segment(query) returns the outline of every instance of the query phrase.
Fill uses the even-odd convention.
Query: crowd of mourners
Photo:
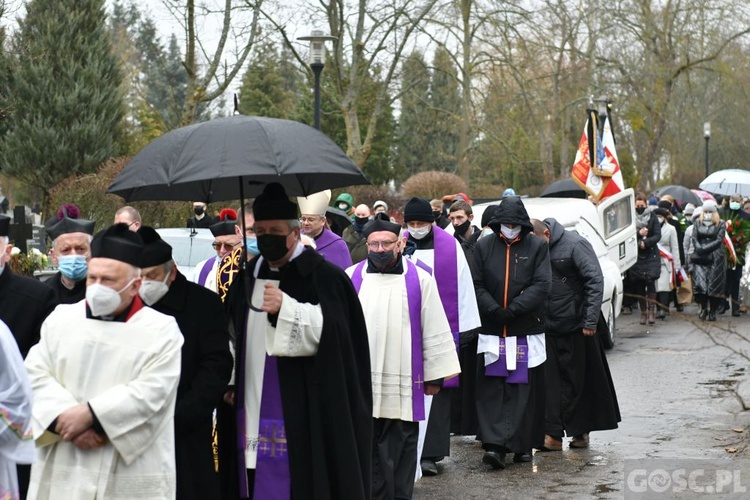
[[[211,230],[215,254],[188,272],[175,264],[171,246],[129,206],[114,214],[113,225],[96,233],[75,205],[65,205],[45,224],[57,273],[44,282],[14,274],[9,267],[9,218],[0,216],[0,474],[0,499],[102,498],[411,499],[417,478],[441,474],[440,461],[450,455],[451,435],[477,436],[477,458],[489,472],[528,464],[536,453],[590,447],[590,432],[617,428],[621,414],[600,336],[607,327],[601,316],[604,282],[599,262],[590,242],[551,219],[531,220],[522,199],[509,190],[476,221],[471,200],[464,192],[433,200],[411,198],[399,214],[383,201],[359,205],[345,192],[332,201],[330,190],[290,199],[280,184],[269,184],[252,203],[211,216],[205,204],[196,202],[186,226]],[[639,260],[628,272],[624,315],[638,307],[643,325],[664,319],[688,282],[702,318],[712,321],[725,309],[739,315],[741,267],[728,267],[725,246],[726,220],[750,218],[750,202],[732,195],[723,206],[710,202],[682,207],[668,196],[659,200],[636,196]],[[337,225],[330,209],[350,219]]]

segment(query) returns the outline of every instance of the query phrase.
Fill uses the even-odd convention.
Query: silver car
[[[216,252],[212,246],[214,238],[209,229],[200,228],[196,229],[192,228],[160,228],[156,230],[163,240],[169,244],[172,248],[173,257],[181,273],[185,275],[188,281],[194,281],[194,276],[197,264],[205,260],[216,256]]]

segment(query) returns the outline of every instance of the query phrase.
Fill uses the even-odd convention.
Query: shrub
[[[447,193],[453,193],[464,192],[471,195],[468,191],[468,186],[466,182],[456,175],[445,172],[431,171],[426,171],[414,175],[410,177],[403,183],[402,188],[403,197],[406,199],[416,196],[428,199],[440,198]]]

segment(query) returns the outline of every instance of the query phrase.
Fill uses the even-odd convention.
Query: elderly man
[[[434,217],[428,200],[414,197],[405,205],[404,216],[409,234],[404,252],[407,257],[414,261],[419,260],[433,270],[442,304],[450,325],[456,349],[459,349],[461,333],[469,332],[480,325],[480,321],[471,273],[464,253],[456,238],[434,225]],[[452,393],[459,385],[458,377],[446,380],[443,390],[431,399],[429,415],[421,458],[421,469],[423,474],[435,476],[438,472],[436,462],[450,454],[451,408]],[[460,422],[454,422],[454,427],[459,427]]]
[[[359,204],[355,210],[355,215],[353,223],[344,230],[342,237],[348,245],[353,265],[367,259],[368,252],[365,238],[363,234],[363,230],[365,226],[370,220],[370,208],[365,204]]]
[[[574,232],[565,230],[554,218],[547,218],[544,222],[533,219],[534,235],[544,240],[549,246],[552,281],[545,308],[545,333],[547,360],[545,364],[546,400],[546,432],[543,451],[558,451],[562,449],[562,439],[564,435],[572,436],[569,446],[573,448],[588,448],[590,431],[616,429],[620,420],[619,407],[603,347],[597,335],[603,297],[604,279],[595,251],[586,239]]]
[[[33,428],[38,450],[38,458],[32,469],[29,499],[132,497],[135,490],[152,499],[175,498],[174,428],[172,422],[180,370],[180,349],[184,340],[175,319],[144,306],[138,294],[141,283],[140,268],[143,246],[141,238],[124,224],[116,224],[94,237],[87,278],[86,301],[60,306],[44,321],[40,341],[29,353],[26,362],[34,397]]]
[[[237,212],[229,208],[223,208],[220,213],[218,221],[209,227],[214,239],[212,246],[217,255],[197,263],[195,269],[196,274],[191,279],[198,284],[218,294],[217,275],[220,263],[224,257],[230,254],[236,249],[242,247],[242,237],[241,232],[236,229],[237,219]]]
[[[155,310],[175,318],[183,337],[181,370],[174,419],[177,481],[177,499],[215,499],[220,497],[219,475],[216,471],[212,446],[213,410],[221,400],[231,375],[233,361],[229,349],[229,339],[226,316],[219,297],[205,288],[190,282],[179,272],[172,257],[172,249],[153,228],[142,226],[138,232],[145,244],[141,263],[143,280],[139,292],[141,299]]]
[[[217,219],[207,213],[207,204],[202,202],[193,202],[193,215],[187,220],[186,227],[191,228],[208,228],[217,222]]]
[[[372,393],[367,332],[361,307],[351,282],[343,271],[300,243],[297,205],[291,202],[280,184],[268,184],[253,206],[260,255],[249,262],[233,282],[226,300],[236,333],[236,389],[234,401],[237,412],[237,442],[246,444],[244,450],[237,454],[237,476],[229,494],[234,498],[252,498],[259,500],[270,498],[333,498],[353,500],[370,498],[372,434]]]
[[[331,195],[331,191],[327,190],[304,197],[297,198],[301,215],[300,219],[303,233],[315,241],[317,251],[328,261],[344,269],[352,265],[352,261],[348,246],[344,240],[326,227],[326,211]]]
[[[546,359],[544,329],[544,304],[550,289],[551,276],[548,244],[530,234],[533,227],[520,197],[507,197],[499,206],[490,224],[495,235],[479,239],[474,250],[474,265],[472,269],[482,323],[478,343],[485,364],[477,372],[477,412],[480,438],[485,452],[482,461],[495,469],[504,469],[506,453],[514,453],[514,462],[527,462],[531,460],[532,448],[542,448],[544,440],[545,397],[543,364]]]
[[[58,272],[45,282],[54,289],[59,303],[72,304],[84,299],[85,291],[86,277],[90,255],[90,244],[94,233],[95,221],[79,219],[79,209],[74,205],[64,205],[58,212],[57,216],[48,220],[45,228],[48,236],[52,241],[50,256],[53,262],[58,268]]]
[[[0,319],[9,327],[15,338],[21,353],[24,358],[31,347],[38,342],[42,323],[47,316],[51,313],[57,304],[55,293],[51,287],[34,279],[14,274],[8,264],[13,246],[9,241],[10,218],[0,214]]]
[[[113,224],[117,224],[122,223],[126,224],[129,230],[135,232],[140,228],[142,220],[138,210],[131,206],[125,206],[117,210],[114,219]]]
[[[442,378],[455,376],[460,370],[449,324],[443,310],[436,284],[430,273],[402,257],[404,240],[400,238],[400,225],[390,222],[386,214],[378,216],[365,227],[364,232],[369,250],[369,259],[347,269],[357,290],[364,311],[369,339],[372,371],[374,432],[373,467],[373,500],[408,499],[412,496],[417,463],[418,422],[426,420],[424,394],[434,395],[440,392]]]

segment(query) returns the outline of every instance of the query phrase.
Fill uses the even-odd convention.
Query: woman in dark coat
[[[725,226],[724,221],[720,219],[715,203],[706,202],[703,206],[703,211],[700,221],[696,221],[694,230],[692,235],[694,251],[691,260],[693,271],[693,291],[701,308],[699,318],[703,320],[716,321],[716,309],[724,298],[726,282],[726,256],[724,248]]]
[[[639,241],[638,252],[638,259],[628,272],[632,292],[638,299],[640,313],[640,324],[655,324],[656,289],[655,284],[661,273],[661,261],[657,245],[661,238],[661,229],[658,219],[647,205],[647,197],[642,193],[638,193],[635,200],[636,220]]]

